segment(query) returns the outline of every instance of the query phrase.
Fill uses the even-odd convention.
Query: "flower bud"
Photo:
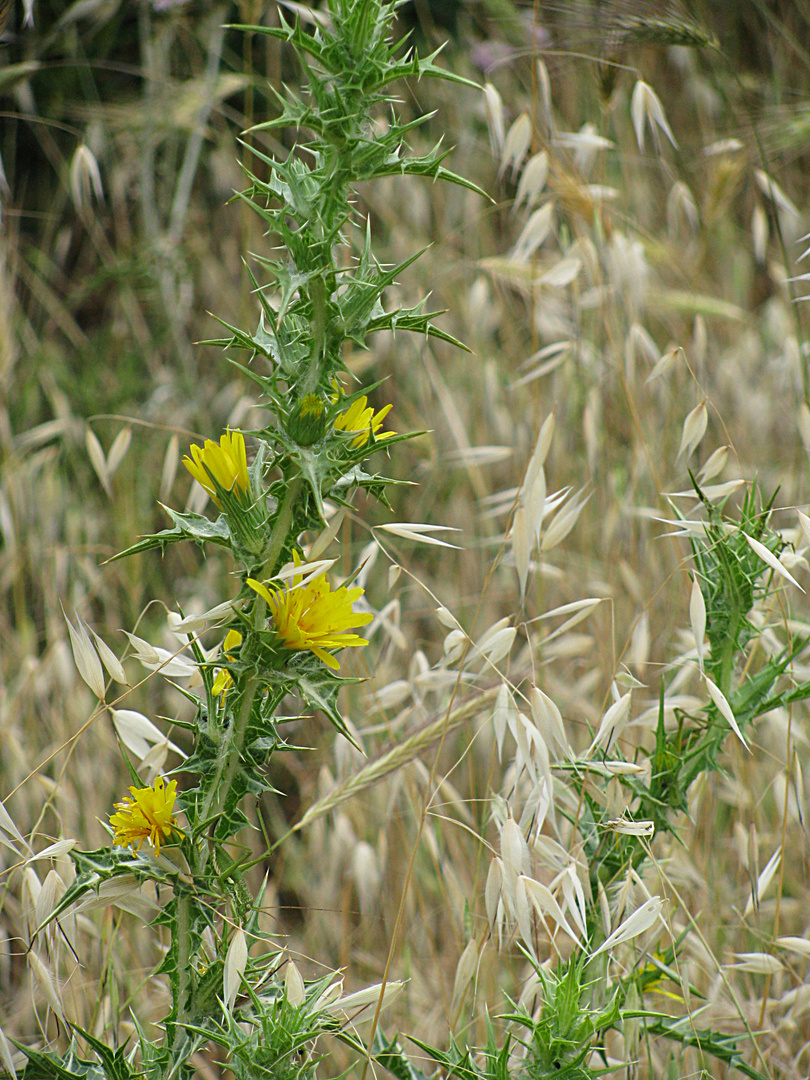
[[[325,429],[325,407],[323,402],[316,394],[308,394],[297,404],[288,417],[287,428],[288,434],[301,446],[308,447],[319,441],[323,436]]]

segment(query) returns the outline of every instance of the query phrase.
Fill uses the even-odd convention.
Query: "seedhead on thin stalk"
[[[385,503],[391,479],[375,471],[371,461],[409,436],[388,428],[390,405],[368,404],[377,385],[349,389],[343,353],[347,342],[362,347],[379,330],[406,331],[453,340],[436,327],[424,301],[412,308],[386,309],[386,290],[418,253],[392,269],[375,260],[368,221],[356,248],[356,184],[402,173],[471,186],[445,168],[440,145],[421,157],[410,152],[405,139],[427,117],[400,123],[391,89],[402,78],[451,78],[435,61],[400,49],[390,33],[397,4],[375,0],[332,0],[312,31],[280,17],[280,27],[244,27],[283,40],[295,52],[307,83],[301,97],[288,90],[278,96],[279,116],[254,128],[249,152],[262,163],[264,180],[244,165],[248,187],[237,196],[262,218],[274,247],[272,257],[253,256],[250,275],[260,308],[257,329],[246,331],[222,321],[228,332],[217,344],[243,353],[236,364],[255,387],[270,422],[256,432],[229,431],[192,448],[183,463],[211,500],[215,516],[166,508],[173,526],[139,541],[124,556],[189,540],[228,551],[235,561],[236,592],[201,619],[180,619],[173,627],[184,647],[174,656],[130,634],[138,660],[175,681],[194,708],[193,721],[185,723],[191,751],[169,780],[147,748],[158,727],[139,713],[115,711],[116,732],[138,760],[128,762],[133,784],[110,818],[111,845],[94,852],[72,851],[77,877],[48,917],[50,922],[79,904],[110,903],[148,884],[161,890],[154,920],[168,942],[158,973],[167,977],[171,1004],[161,1023],[166,1037],[155,1041],[139,1026],[135,1043],[113,1055],[102,1042],[77,1028],[67,1053],[29,1051],[25,1076],[187,1079],[196,1072],[191,1057],[211,1041],[221,1047],[235,1076],[307,1077],[314,1075],[316,1039],[324,1031],[341,1029],[329,1008],[340,990],[330,977],[307,986],[261,925],[262,894],[254,896],[247,881],[248,855],[236,842],[247,822],[246,799],[270,790],[267,767],[274,753],[293,750],[284,731],[292,718],[281,702],[296,698],[305,710],[321,710],[341,734],[351,737],[340,710],[340,687],[355,680],[340,675],[340,653],[368,644],[358,631],[374,618],[359,585],[330,581],[331,560],[308,555],[315,531],[328,547],[330,517],[364,491]],[[267,155],[257,145],[263,129],[294,129],[296,146],[284,160]],[[87,635],[78,642],[79,655],[93,648]],[[151,765],[147,783],[138,773]]]

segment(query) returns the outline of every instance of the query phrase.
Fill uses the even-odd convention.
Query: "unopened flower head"
[[[375,414],[373,407],[367,405],[367,398],[364,394],[354,401],[346,411],[339,414],[334,421],[335,430],[350,433],[357,433],[357,437],[351,441],[350,445],[352,449],[360,448],[368,442],[371,432],[378,439],[385,439],[397,434],[393,431],[379,432],[384,419],[392,407],[391,403],[385,406]]]
[[[332,591],[329,581],[322,575],[304,585],[300,585],[303,575],[296,575],[291,585],[280,588],[272,584],[267,585],[249,577],[247,584],[268,603],[276,631],[290,650],[310,650],[333,670],[340,668],[338,662],[328,650],[364,646],[368,643],[365,639],[350,631],[352,627],[365,625],[373,619],[372,613],[356,612],[352,606],[365,592],[361,587],[348,588],[344,586]],[[301,563],[296,553],[295,558],[296,565]]]
[[[325,408],[322,400],[316,394],[308,394],[302,400],[299,407],[299,412],[302,417],[313,417],[317,418],[322,416]]]
[[[325,415],[325,405],[323,401],[318,395],[310,393],[303,397],[296,407],[292,410],[287,423],[287,430],[291,437],[301,446],[310,446],[317,442],[323,437],[326,425]]]
[[[158,777],[152,787],[139,788],[129,787],[130,795],[115,805],[116,812],[111,816],[110,822],[114,829],[114,844],[125,847],[130,845],[135,853],[139,851],[144,841],[148,839],[158,856],[160,852],[161,836],[165,838],[170,836],[177,823],[172,812],[176,796],[177,781],[173,780],[167,785],[162,777]]]
[[[223,695],[234,685],[232,676],[226,668],[220,668],[213,682],[212,691],[214,695]],[[241,644],[242,636],[240,632],[231,628],[227,633],[223,642],[222,651],[227,660],[233,661],[234,657],[231,651]]]
[[[221,438],[218,444],[211,440],[207,440],[202,448],[195,444],[190,447],[191,457],[185,456],[182,462],[190,473],[208,493],[217,505],[221,507],[216,485],[226,491],[231,491],[241,495],[249,491],[249,481],[244,438],[241,432],[227,432]]]

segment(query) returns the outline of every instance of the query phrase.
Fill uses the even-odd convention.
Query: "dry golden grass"
[[[729,450],[711,484],[757,478],[767,496],[779,487],[777,524],[804,551],[794,508],[807,506],[810,432],[798,422],[807,390],[806,318],[793,284],[810,219],[804,146],[777,122],[810,87],[807,68],[781,57],[782,90],[691,42],[630,37],[615,52],[540,4],[549,45],[542,70],[525,21],[523,47],[491,30],[479,48],[515,48],[508,62],[489,71],[506,133],[525,114],[526,155],[547,154],[547,179],[532,208],[514,206],[520,174],[491,147],[484,96],[450,86],[409,87],[455,146],[451,167],[492,193],[492,205],[465,191],[398,179],[361,193],[358,214],[370,213],[380,258],[392,261],[432,245],[395,291],[410,303],[427,294],[448,313],[440,323],[473,351],[385,336],[347,360],[350,368],[386,383],[393,427],[429,431],[391,457],[392,474],[417,483],[401,490],[392,520],[450,525],[461,550],[421,545],[380,532],[365,572],[370,603],[383,612],[363,660],[345,666],[370,678],[347,698],[347,709],[366,759],[317,719],[300,723],[294,736],[314,752],[283,757],[272,780],[286,797],[266,798],[256,814],[276,848],[255,875],[268,874],[267,917],[307,976],[341,966],[348,989],[389,977],[408,979],[405,994],[383,1022],[443,1046],[450,1031],[485,1040],[484,1011],[520,994],[527,972],[511,936],[499,950],[490,939],[483,892],[498,834],[493,791],[519,809],[510,736],[500,757],[491,719],[501,677],[514,687],[536,683],[557,704],[578,750],[590,744],[616,678],[638,679],[625,746],[650,745],[660,681],[690,648],[688,548],[658,520],[720,446]],[[142,99],[88,105],[87,122],[98,125],[104,197],[72,208],[64,185],[40,234],[7,210],[0,254],[0,794],[15,824],[36,850],[64,836],[88,848],[105,844],[104,822],[126,783],[112,725],[76,673],[62,611],[78,612],[121,657],[127,628],[171,647],[165,609],[202,610],[227,596],[228,567],[186,548],[103,566],[108,556],[166,522],[156,499],[182,509],[191,489],[176,467],[191,438],[261,422],[249,384],[196,341],[217,334],[207,311],[250,326],[256,317],[238,256],[266,243],[238,205],[220,205],[240,179],[233,165],[236,105],[259,116],[265,103],[241,94],[243,83],[205,82],[206,54],[175,96],[167,134],[154,131],[158,96],[183,82],[171,58],[154,49]],[[810,938],[807,824],[808,713],[801,704],[756,726],[750,756],[736,741],[727,747],[722,772],[696,784],[679,844],[652,847],[659,890],[672,897],[672,929],[688,931],[679,973],[706,999],[699,1025],[756,1033],[767,1075],[800,1080],[810,1071],[808,948],[774,946],[777,937]],[[143,920],[109,905],[52,934],[39,953],[58,977],[67,1013],[90,1031],[131,1030],[130,1005],[145,1021],[160,1016],[164,990],[147,976],[159,953]],[[69,858],[34,863],[23,875],[6,846],[0,847],[0,1027],[27,1041],[58,1033],[26,956],[37,892],[53,869],[67,881]],[[545,465],[549,493],[569,487],[584,505],[561,542],[531,555],[523,603],[516,568],[531,554],[507,532],[542,423],[553,412],[556,427]],[[444,659],[441,605],[475,642],[501,618],[518,630],[510,652],[468,685]],[[125,659],[131,690],[113,686],[107,701],[157,717],[187,717],[187,706],[169,684]],[[640,78],[658,95],[678,148],[643,114],[644,150],[634,127],[633,90]],[[373,538],[361,521],[345,520],[339,539],[347,573]],[[637,1076],[671,1076],[665,1046],[642,1047]],[[705,403],[708,426],[691,453],[679,453],[687,416]],[[808,621],[805,596],[791,588],[767,617]],[[785,856],[755,909],[746,906],[757,879],[781,844]],[[145,31],[176,46],[187,30],[178,14]],[[571,614],[542,615],[585,598],[598,600],[578,623],[554,635]],[[676,1075],[731,1075],[685,1051]],[[448,52],[448,64],[476,77],[467,41]],[[701,698],[693,664],[668,692]],[[527,257],[529,215],[545,204],[551,217],[533,223],[542,239]],[[222,12],[196,32],[212,57]],[[107,455],[125,427],[133,436],[117,469]],[[535,874],[552,877],[553,857],[540,845],[533,854]],[[184,159],[203,154],[188,191],[179,180]],[[751,105],[736,76],[754,83],[769,111]],[[770,971],[739,954],[768,953],[779,959]],[[204,146],[188,135],[193,114],[205,133]],[[348,1066],[346,1051],[336,1046],[330,1071]],[[805,588],[810,580],[801,557],[791,571]],[[262,68],[277,73],[283,60],[273,51]],[[88,453],[88,424],[105,457]],[[263,850],[260,831],[244,842]]]

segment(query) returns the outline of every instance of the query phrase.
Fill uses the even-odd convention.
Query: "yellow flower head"
[[[219,445],[212,440],[207,440],[202,448],[195,444],[190,447],[192,457],[184,456],[183,463],[190,473],[208,493],[217,505],[221,506],[214,480],[225,490],[243,494],[249,490],[249,484],[244,437],[240,432],[227,432],[221,437]]]
[[[362,447],[369,439],[371,431],[379,439],[384,439],[392,436],[397,433],[390,431],[378,433],[385,417],[392,408],[391,403],[385,406],[375,414],[373,407],[367,405],[367,397],[363,395],[355,400],[347,410],[339,414],[334,421],[335,430],[351,433],[358,433],[356,438],[349,444],[352,449]]]
[[[213,682],[212,691],[214,695],[225,694],[233,685],[233,679],[228,670],[222,667],[218,672]],[[226,634],[221,651],[230,662],[234,659],[230,651],[242,643],[242,635],[236,630],[232,629]]]
[[[292,584],[282,588],[273,585],[269,587],[254,579],[248,579],[247,584],[267,602],[276,630],[287,648],[294,650],[310,650],[333,670],[339,670],[338,660],[327,650],[364,646],[369,643],[357,634],[349,632],[352,627],[365,625],[373,619],[372,613],[354,612],[353,603],[365,592],[361,587],[349,588],[341,587],[333,592],[324,574],[304,585],[300,585],[303,575],[296,575]],[[295,553],[295,564],[300,565],[300,559]]]
[[[161,834],[167,838],[177,823],[172,813],[176,795],[177,781],[173,780],[167,786],[163,778],[157,777],[153,786],[140,789],[129,787],[131,797],[126,797],[119,803],[115,804],[116,813],[111,815],[110,822],[114,829],[114,845],[131,846],[134,852],[138,852],[147,838],[158,856],[160,852]]]

